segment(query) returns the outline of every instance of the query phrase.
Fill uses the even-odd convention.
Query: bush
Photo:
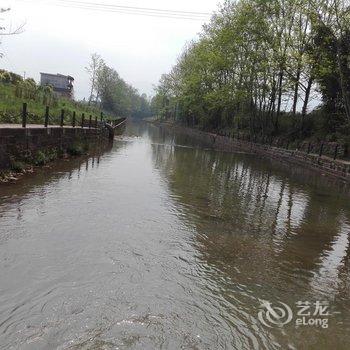
[[[75,144],[70,147],[67,149],[67,153],[72,156],[79,156],[83,155],[87,153],[87,147],[79,143],[80,144]]]
[[[21,171],[22,173],[24,169],[25,171],[26,166],[24,165],[26,164],[20,161],[11,160],[11,162],[10,167],[12,171],[20,173]]]
[[[59,151],[58,153],[57,149],[51,149],[45,152],[46,156],[48,162],[50,162],[57,159],[59,156]]]
[[[0,76],[4,77],[4,79],[2,79],[0,78],[1,83],[2,82],[16,84],[24,79],[19,75],[15,73],[6,71],[7,70],[0,69]]]
[[[11,76],[9,72],[3,72],[0,76],[0,81],[7,84],[12,82],[11,80]]]
[[[38,151],[34,157],[33,162],[35,165],[40,166],[45,165],[49,160],[45,153],[42,151]]]

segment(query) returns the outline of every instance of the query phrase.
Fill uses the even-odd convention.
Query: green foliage
[[[100,118],[100,109],[94,106],[90,106],[85,103],[71,100],[64,98],[59,98],[55,95],[51,86],[38,86],[33,79],[28,79],[24,80],[15,74],[8,72],[0,72],[0,123],[21,123],[21,111],[23,102],[26,102],[28,107],[28,123],[43,123],[46,106],[50,106],[50,124],[58,124],[60,120],[61,109],[65,109],[65,117],[64,121],[67,125],[71,123],[74,110],[76,113],[76,120],[78,123],[83,112],[87,118],[91,114],[94,120],[95,117]],[[5,74],[6,82],[10,76],[10,83],[4,82],[1,77]]]
[[[91,92],[89,102],[92,105],[100,105],[102,109],[112,113],[116,116],[121,117],[146,118],[151,116],[150,106],[146,94],[140,95],[136,89],[124,81],[115,70],[107,65],[96,53],[91,56],[91,63],[86,69],[90,76],[91,88]]]
[[[29,161],[31,163],[37,166],[41,166],[45,165],[50,162],[58,158],[59,156],[59,151],[56,149],[48,149],[46,150],[41,150],[36,152]]]
[[[3,72],[2,74],[1,72],[0,79],[2,83],[5,83],[7,84],[11,83],[11,74],[10,76],[9,72]]]
[[[56,148],[50,148],[48,149],[44,149],[28,155],[20,159],[16,159],[12,158],[10,161],[10,167],[11,171],[20,173],[26,170],[29,165],[43,166],[65,155],[63,151]],[[86,154],[88,150],[88,144],[77,143],[67,149],[67,154],[73,156],[80,156]]]
[[[5,83],[17,84],[19,82],[23,80],[21,76],[12,72],[9,72],[2,69],[0,69],[0,82]]]
[[[209,130],[228,130],[245,134],[253,138],[263,135],[275,137],[282,135],[291,140],[306,138],[314,135],[325,137],[329,133],[338,137],[343,132],[350,121],[350,21],[347,0],[327,1],[317,2],[313,1],[283,0],[270,1],[254,0],[244,0],[232,1],[227,0],[221,7],[209,24],[205,26],[198,41],[190,43],[185,49],[170,73],[162,76],[151,104],[153,114],[164,119],[172,119],[193,126]],[[308,115],[312,98],[316,96],[318,90],[321,94],[324,105],[318,110]]]
[[[20,161],[15,160],[11,160],[11,162],[10,166],[11,170],[15,172],[20,173],[24,171],[26,167],[25,163],[24,163]]]
[[[334,113],[341,112],[345,114],[345,108],[342,88],[341,84],[340,69],[342,70],[345,87],[348,92],[350,91],[350,66],[348,63],[350,56],[350,28],[346,30],[340,39],[337,39],[333,34],[332,28],[323,23],[319,23],[314,29],[314,44],[316,49],[312,50],[311,54],[315,62],[315,71],[320,90],[323,98],[325,110],[330,113]]]
[[[67,149],[67,153],[72,156],[80,156],[86,154],[88,150],[88,148],[86,144],[76,143]]]
[[[34,165],[40,166],[44,165],[49,162],[49,158],[47,156],[44,151],[38,151],[33,158],[33,161]]]

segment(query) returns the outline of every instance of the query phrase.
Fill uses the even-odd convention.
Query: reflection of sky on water
[[[342,279],[344,270],[349,259],[349,241],[350,225],[345,222],[344,217],[339,219],[339,226],[338,233],[330,244],[329,248],[322,252],[322,254],[319,259],[319,266],[310,283],[311,288],[317,293],[324,293],[329,297],[334,298],[336,293],[346,286],[346,285]]]

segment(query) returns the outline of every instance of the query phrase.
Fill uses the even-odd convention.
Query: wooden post
[[[99,127],[98,126],[98,120],[96,116],[95,118],[95,128]]]
[[[323,153],[324,144],[323,141],[320,148],[319,157],[321,157]]]
[[[100,117],[101,122],[103,122],[103,112],[101,112]]]
[[[63,108],[61,111],[60,122],[60,126],[63,127],[64,125],[64,116],[65,112]]]
[[[85,119],[85,115],[86,114],[82,113],[81,126],[83,129],[84,127]]]
[[[336,160],[338,154],[339,144],[337,144],[335,148],[334,154],[334,158],[332,159]]]
[[[74,110],[72,120],[72,127],[75,128],[76,124],[76,113]]]
[[[89,128],[91,128],[92,124],[92,115],[90,115],[89,118]]]
[[[48,127],[49,117],[49,106],[46,106],[45,116],[44,127],[46,128]]]
[[[22,110],[22,127],[25,128],[27,123],[27,103],[23,103]]]

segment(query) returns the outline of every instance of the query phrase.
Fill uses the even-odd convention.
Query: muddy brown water
[[[244,154],[229,154],[206,149],[189,138],[160,127],[146,124],[129,124],[123,136],[117,137],[113,147],[97,156],[58,162],[12,185],[1,185],[0,191],[0,349],[322,349],[350,349],[350,204],[347,189],[314,173]]]

